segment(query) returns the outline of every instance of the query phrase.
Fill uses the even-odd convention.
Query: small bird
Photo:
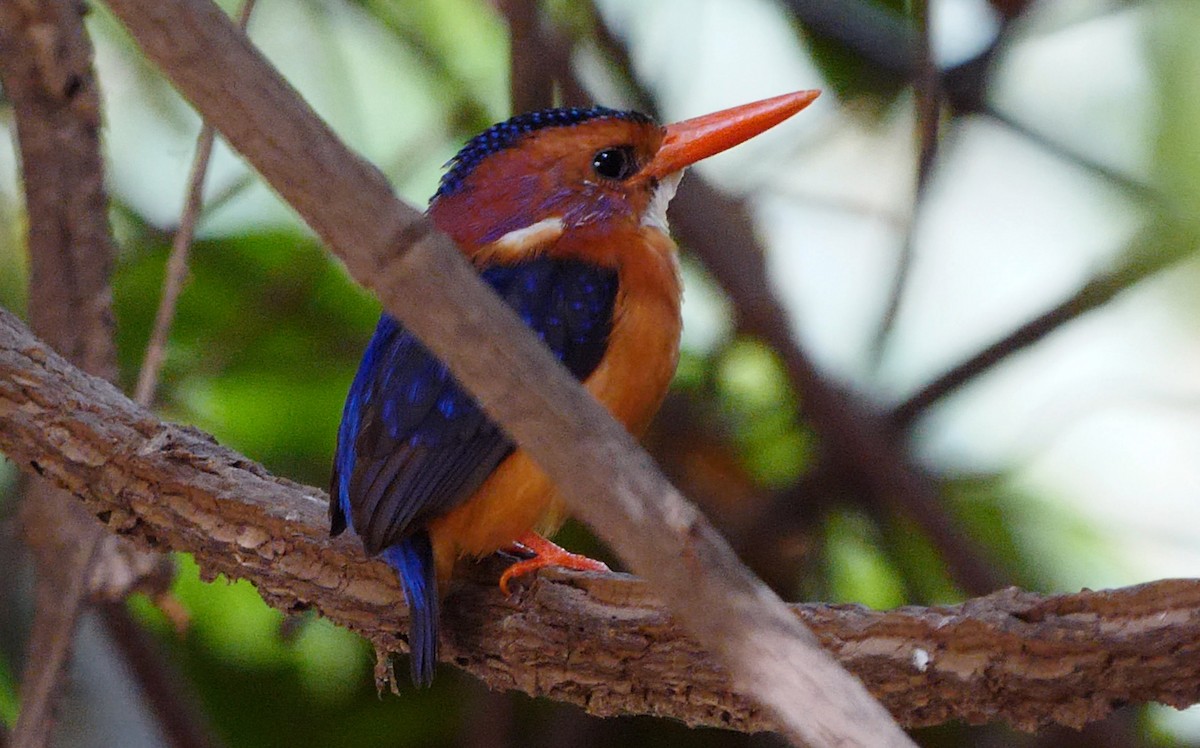
[[[751,138],[799,112],[817,97],[818,91],[800,91],[661,127],[644,114],[601,107],[548,109],[516,116],[477,135],[451,160],[427,211],[432,222],[455,241],[486,281],[509,304],[583,386],[635,435],[640,435],[660,405],[677,366],[682,291],[675,246],[668,234],[666,209],[687,166]],[[410,611],[411,676],[418,687],[430,684],[437,658],[440,595],[458,558],[512,549],[534,556],[509,567],[499,582],[506,595],[510,579],[548,565],[606,570],[602,563],[569,553],[533,532],[554,532],[564,517],[564,507],[549,479],[482,409],[438,359],[394,318],[384,312],[364,354],[346,400],[338,435],[330,493],[331,535],[352,527],[369,555],[379,555],[398,572]]]

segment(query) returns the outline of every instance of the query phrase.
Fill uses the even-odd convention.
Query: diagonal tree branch
[[[780,495],[773,508],[764,513],[764,529],[795,523],[794,518],[810,511],[814,498],[799,492],[829,481],[866,499],[868,508],[880,514],[890,512],[915,522],[937,548],[953,580],[970,594],[981,595],[1004,586],[1002,574],[945,512],[931,477],[908,459],[898,434],[863,401],[826,379],[798,341],[787,311],[772,289],[763,248],[744,202],[721,192],[704,179],[694,177],[687,190],[682,190],[673,203],[673,229],[735,303],[740,330],[765,342],[778,354],[802,403],[803,412],[821,438],[817,476]],[[595,24],[600,43],[618,64],[641,106],[649,107],[653,102],[635,76],[625,45],[601,23]]]
[[[154,546],[192,552],[207,579],[221,574],[251,580],[269,603],[287,612],[312,608],[388,650],[399,646],[406,616],[395,575],[385,564],[365,558],[352,538],[327,538],[324,493],[277,478],[195,429],[163,423],[101,380],[81,373],[35,338],[11,315],[0,310],[0,447],[24,469],[35,471],[75,494],[113,530]],[[1027,730],[1055,723],[1078,727],[1126,703],[1154,700],[1180,707],[1200,701],[1200,580],[1170,580],[1118,590],[1047,597],[1010,589],[954,606],[874,612],[860,606],[808,604],[789,607],[906,725],[921,726],[960,720],[976,723],[1003,719]],[[448,658],[496,688],[510,688],[574,703],[599,716],[640,712],[740,730],[771,729],[772,719],[730,690],[727,674],[672,619],[649,584],[625,574],[544,573],[514,599],[505,599],[494,586],[499,563],[473,568],[447,599]]]
[[[383,178],[346,149],[210,1],[172,0],[151,4],[127,0],[110,0],[109,4],[147,54],[158,63],[180,89],[347,264],[347,268],[436,353],[488,411],[565,491],[567,505],[656,587],[682,621],[729,671],[737,688],[765,706],[791,741],[816,745],[912,745],[862,686],[838,667],[773,593],[747,571],[712,526],[660,475],[629,435],[582,389],[494,294],[490,293],[447,238],[436,233],[417,211],[396,201]]]

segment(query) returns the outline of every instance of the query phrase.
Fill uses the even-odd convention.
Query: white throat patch
[[[666,212],[669,203],[674,196],[684,173],[682,169],[661,179],[652,196],[649,204],[641,220],[641,225],[658,229],[665,234],[670,234]]]

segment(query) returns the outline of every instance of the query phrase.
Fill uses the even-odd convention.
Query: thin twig
[[[1158,273],[1185,258],[1200,238],[1167,217],[1161,217],[1161,222],[1143,230],[1123,253],[1125,259],[1119,267],[1095,276],[1067,298],[951,368],[891,410],[890,420],[894,428],[909,429],[918,418],[943,399],[1013,355],[1032,346],[1069,322],[1107,303],[1117,295],[1144,279]]]
[[[188,258],[196,224],[200,211],[204,180],[215,137],[215,130],[206,122],[202,127],[192,168],[189,189],[179,226],[173,238],[171,251],[165,269],[162,292],[135,389],[134,400],[140,404],[149,405],[153,399],[178,301],[188,270]]]
[[[988,103],[981,109],[982,113],[1020,135],[1049,153],[1067,162],[1075,165],[1123,191],[1130,197],[1155,209],[1164,209],[1169,203],[1165,196],[1156,188],[1130,175],[1080,152],[1034,128],[1016,119]]]
[[[180,221],[172,241],[171,251],[165,269],[162,292],[135,389],[134,401],[149,406],[153,401],[178,303],[188,272],[188,261],[197,223],[203,207],[203,191],[217,130],[207,121],[203,121],[199,134]],[[239,28],[245,32],[256,0],[244,0],[238,19]]]
[[[74,631],[87,601],[89,570],[104,534],[98,526],[83,537],[64,562],[64,573],[55,574],[55,584],[49,584],[48,571],[42,570],[37,591],[37,616],[29,644],[29,659],[23,675],[21,687],[21,705],[13,735],[13,748],[37,748],[51,744],[55,703],[60,690],[59,683],[70,656]],[[46,488],[37,492],[43,500],[53,489]]]
[[[916,109],[918,140],[916,179],[911,208],[890,291],[871,349],[872,365],[879,366],[902,303],[915,254],[915,232],[932,170],[938,151],[941,110],[941,96],[939,72],[934,59],[930,12],[927,0],[913,0],[912,12],[917,24],[916,75],[913,81],[916,97]]]
[[[160,643],[135,620],[124,603],[106,602],[97,608],[109,637],[136,680],[162,734],[171,748],[219,748],[222,744],[200,710],[200,701],[191,690],[191,684],[170,662]]]

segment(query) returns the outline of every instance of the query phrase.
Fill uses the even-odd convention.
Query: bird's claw
[[[528,533],[513,543],[513,550],[523,553],[533,553],[533,557],[515,563],[503,572],[499,581],[500,590],[506,597],[511,594],[509,583],[513,578],[526,575],[548,566],[581,571],[591,571],[606,572],[611,570],[602,562],[583,555],[569,552],[552,542],[534,533]]]

